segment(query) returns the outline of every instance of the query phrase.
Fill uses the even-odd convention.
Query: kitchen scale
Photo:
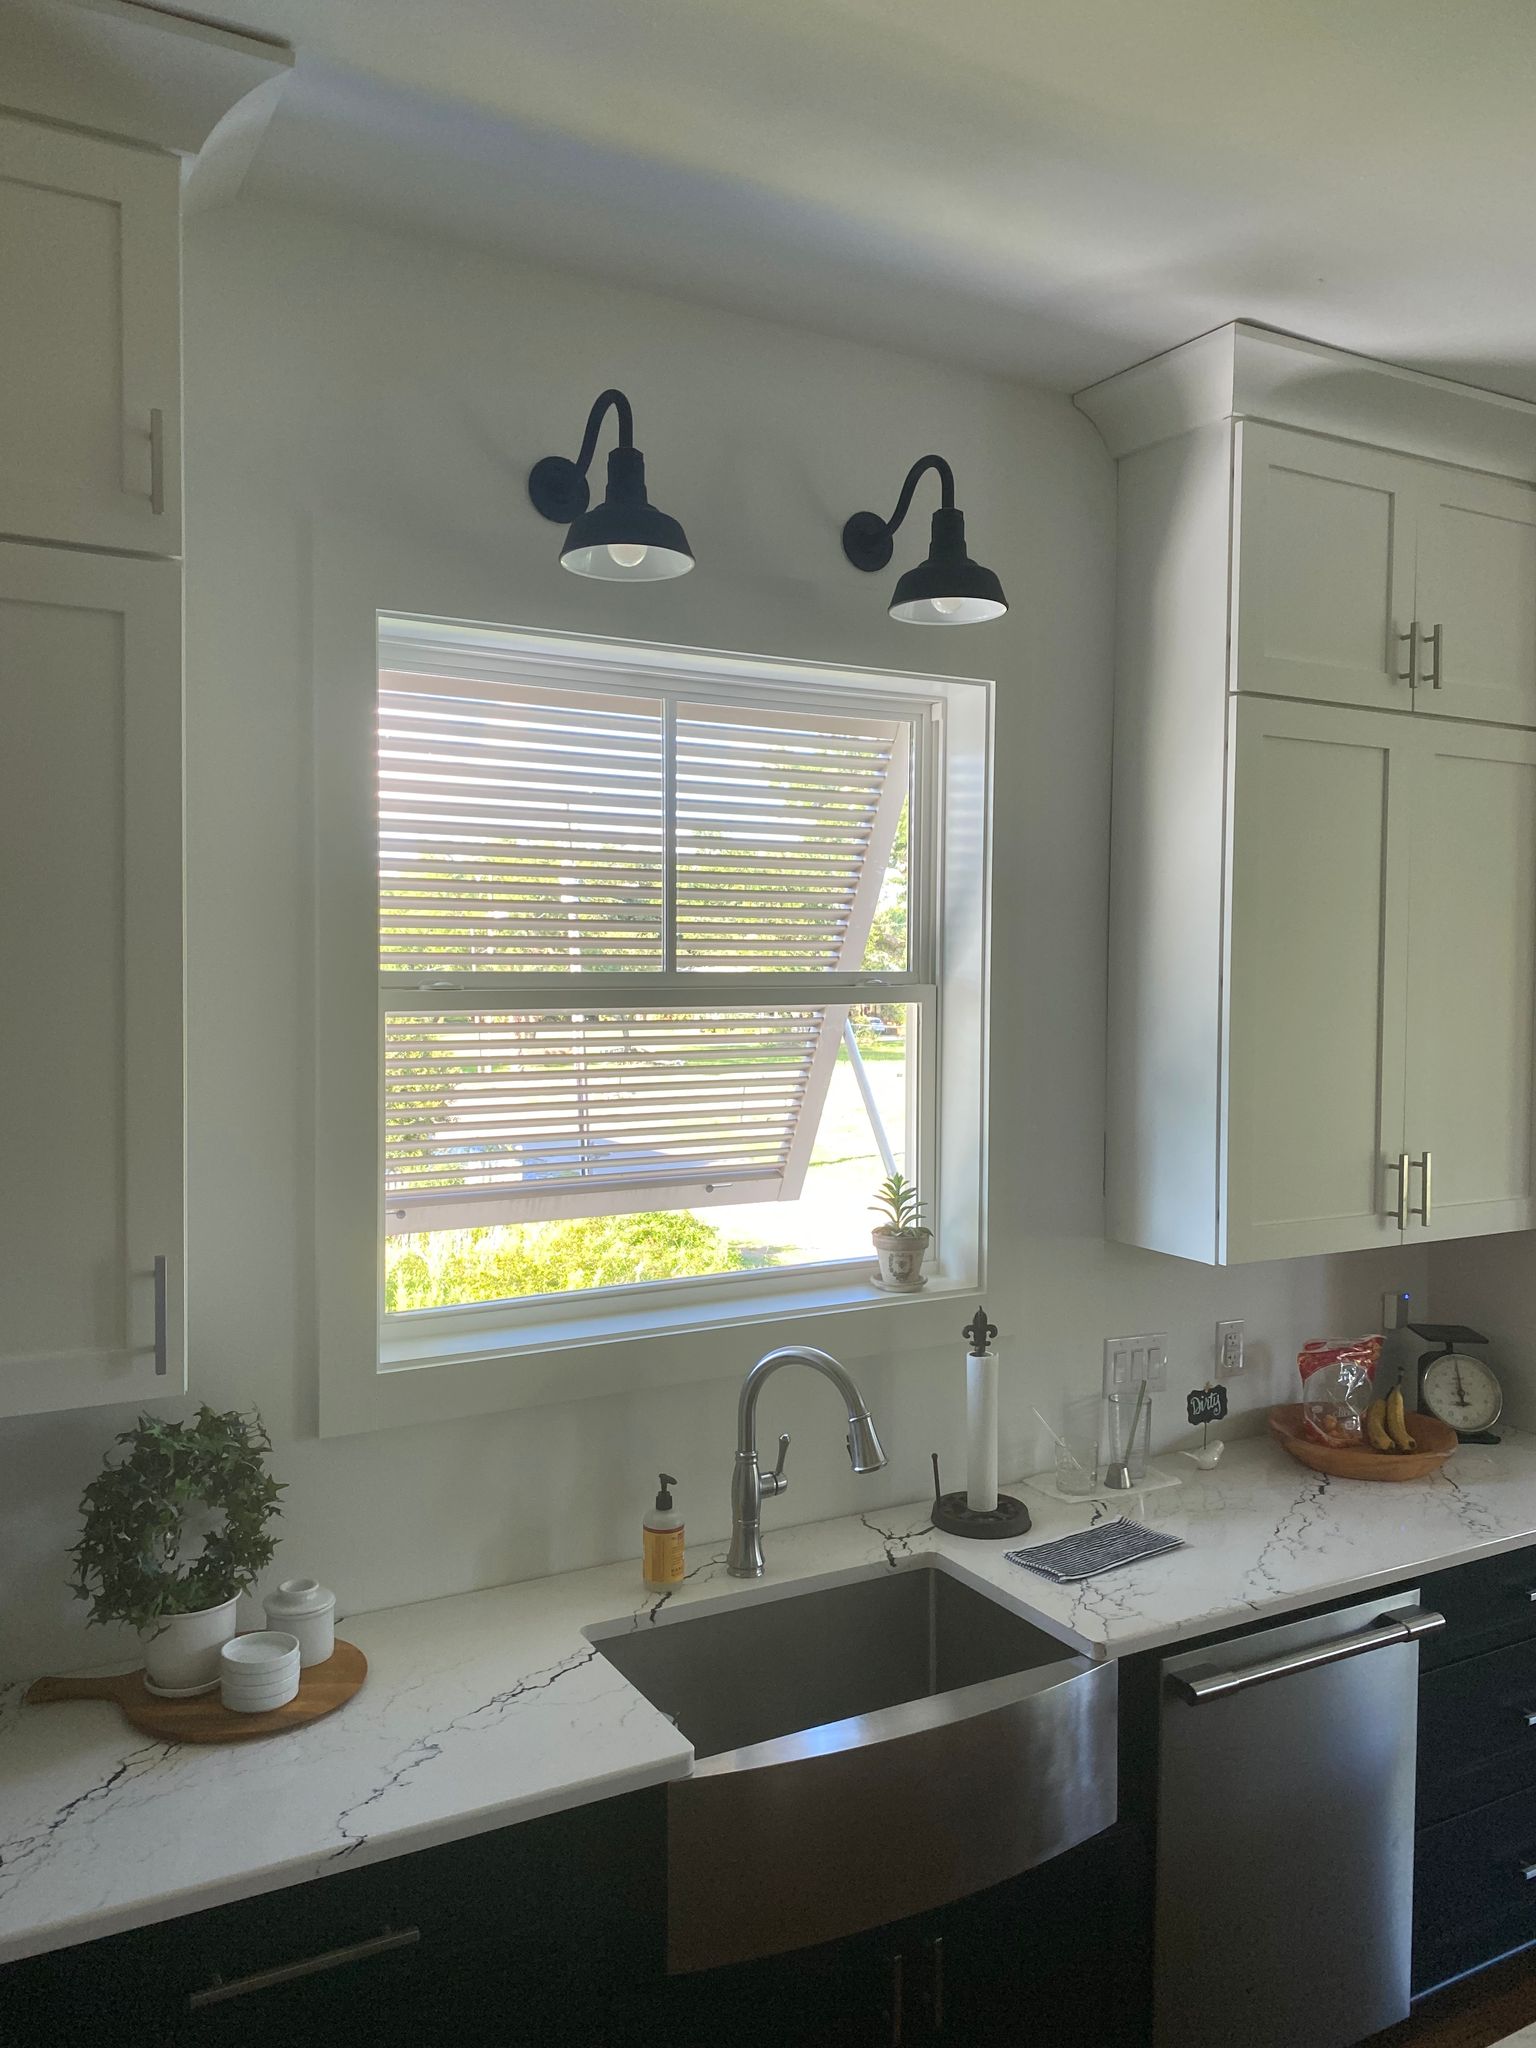
[[[1418,1408],[1455,1429],[1462,1443],[1496,1444],[1502,1440],[1491,1430],[1502,1412],[1502,1391],[1498,1379],[1486,1361],[1466,1354],[1462,1346],[1484,1345],[1490,1340],[1466,1325],[1408,1323],[1407,1328],[1439,1348],[1421,1354],[1418,1363]]]

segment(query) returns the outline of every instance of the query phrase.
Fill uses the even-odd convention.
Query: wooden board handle
[[[121,1698],[124,1676],[119,1674],[108,1676],[75,1675],[71,1676],[45,1676],[34,1682],[23,1697],[24,1704],[43,1704],[69,1700],[92,1699],[115,1701]]]

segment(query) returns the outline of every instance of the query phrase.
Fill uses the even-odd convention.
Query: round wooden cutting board
[[[223,1705],[217,1690],[187,1699],[161,1699],[146,1689],[143,1670],[119,1675],[44,1677],[34,1683],[23,1698],[28,1705],[83,1699],[117,1701],[129,1722],[148,1736],[162,1741],[211,1744],[240,1742],[276,1734],[309,1724],[334,1712],[357,1693],[367,1674],[367,1659],[356,1646],[337,1639],[332,1657],[302,1671],[298,1695],[286,1705],[260,1714],[233,1713]]]

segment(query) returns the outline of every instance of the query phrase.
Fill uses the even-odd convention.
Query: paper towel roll
[[[972,1512],[993,1513],[998,1503],[998,1381],[996,1356],[990,1352],[983,1356],[967,1355],[967,1505]]]

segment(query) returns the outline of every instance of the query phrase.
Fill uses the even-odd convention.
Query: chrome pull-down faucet
[[[852,1470],[861,1474],[882,1468],[887,1460],[864,1399],[847,1371],[827,1353],[810,1347],[789,1346],[767,1353],[746,1375],[739,1398],[737,1447],[732,1479],[732,1533],[727,1570],[730,1576],[749,1578],[763,1577],[765,1566],[761,1540],[761,1500],[784,1493],[789,1485],[784,1469],[791,1438],[781,1433],[776,1469],[766,1474],[759,1467],[756,1430],[757,1399],[764,1381],[780,1365],[799,1362],[829,1377],[845,1400],[848,1422],[847,1444]]]

